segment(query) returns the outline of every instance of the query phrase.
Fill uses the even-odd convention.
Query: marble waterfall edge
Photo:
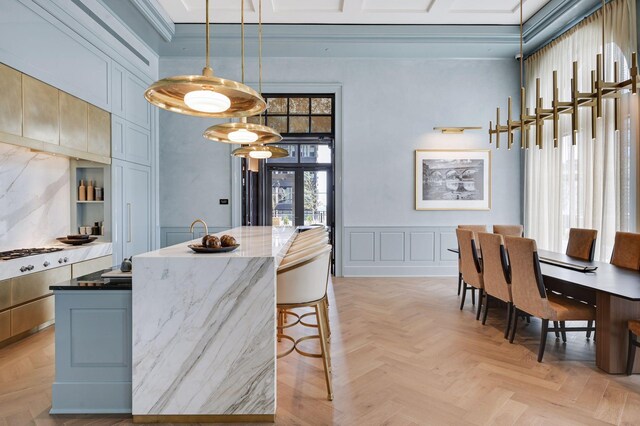
[[[133,415],[188,415],[192,414],[233,415],[274,414],[276,385],[275,368],[275,263],[273,257],[179,257],[134,257],[133,324]]]

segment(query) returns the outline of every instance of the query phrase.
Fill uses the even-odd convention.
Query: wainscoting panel
[[[435,232],[412,232],[409,234],[410,238],[410,261],[434,261],[435,247]]]
[[[405,236],[403,232],[380,232],[380,261],[404,261],[405,253]]]
[[[348,239],[350,244],[350,249],[345,251],[345,252],[350,254],[349,261],[359,262],[360,261],[374,261],[375,251],[375,243],[376,233],[372,232],[351,232]]]
[[[454,227],[344,227],[343,266],[343,276],[457,276],[457,256],[447,250],[457,247]]]

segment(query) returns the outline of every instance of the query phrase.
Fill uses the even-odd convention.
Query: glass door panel
[[[303,179],[304,207],[304,225],[307,226],[314,224],[319,224],[328,225],[327,217],[328,199],[328,175],[327,171],[303,171],[304,175]]]
[[[295,213],[295,181],[296,171],[271,170],[271,196],[272,226],[291,227],[296,226]]]

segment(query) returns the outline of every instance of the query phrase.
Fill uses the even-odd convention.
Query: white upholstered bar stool
[[[299,252],[307,249],[307,248],[323,244],[329,244],[329,239],[328,235],[321,235],[317,237],[319,238],[307,239],[296,244],[292,244],[289,249],[285,255],[285,259],[286,258]]]
[[[327,291],[330,267],[331,245],[325,245],[321,248],[316,248],[279,267],[277,273],[278,339],[286,339],[293,343],[291,348],[278,354],[278,359],[296,350],[300,355],[322,359],[329,401],[333,399],[331,376],[331,362],[328,347],[328,319],[326,307]],[[283,333],[285,329],[296,325],[299,321],[290,324],[284,325],[282,314],[296,308],[303,308],[312,307],[317,318],[318,335],[306,336],[296,339]],[[298,347],[298,343],[311,339],[319,339],[320,347],[320,354],[307,353]]]
[[[326,233],[327,231],[325,227],[315,227],[313,228],[305,231],[299,232],[297,233],[296,238],[297,239],[302,239],[309,238],[315,236],[319,234]]]

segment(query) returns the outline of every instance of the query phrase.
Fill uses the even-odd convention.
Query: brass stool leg
[[[280,342],[282,340],[280,336],[283,332],[283,327],[284,317],[283,310],[279,309],[278,308],[277,319],[277,332],[278,336],[277,341]]]
[[[328,298],[325,298],[323,303],[324,311],[324,316],[326,325],[327,335],[327,340],[330,340],[331,332],[330,324],[329,322],[328,303]]]
[[[330,356],[327,346],[325,324],[326,324],[324,316],[324,308],[318,304],[314,306],[318,320],[318,326],[320,337],[320,343],[323,363],[328,394],[328,400],[333,401],[333,394],[331,377]]]

